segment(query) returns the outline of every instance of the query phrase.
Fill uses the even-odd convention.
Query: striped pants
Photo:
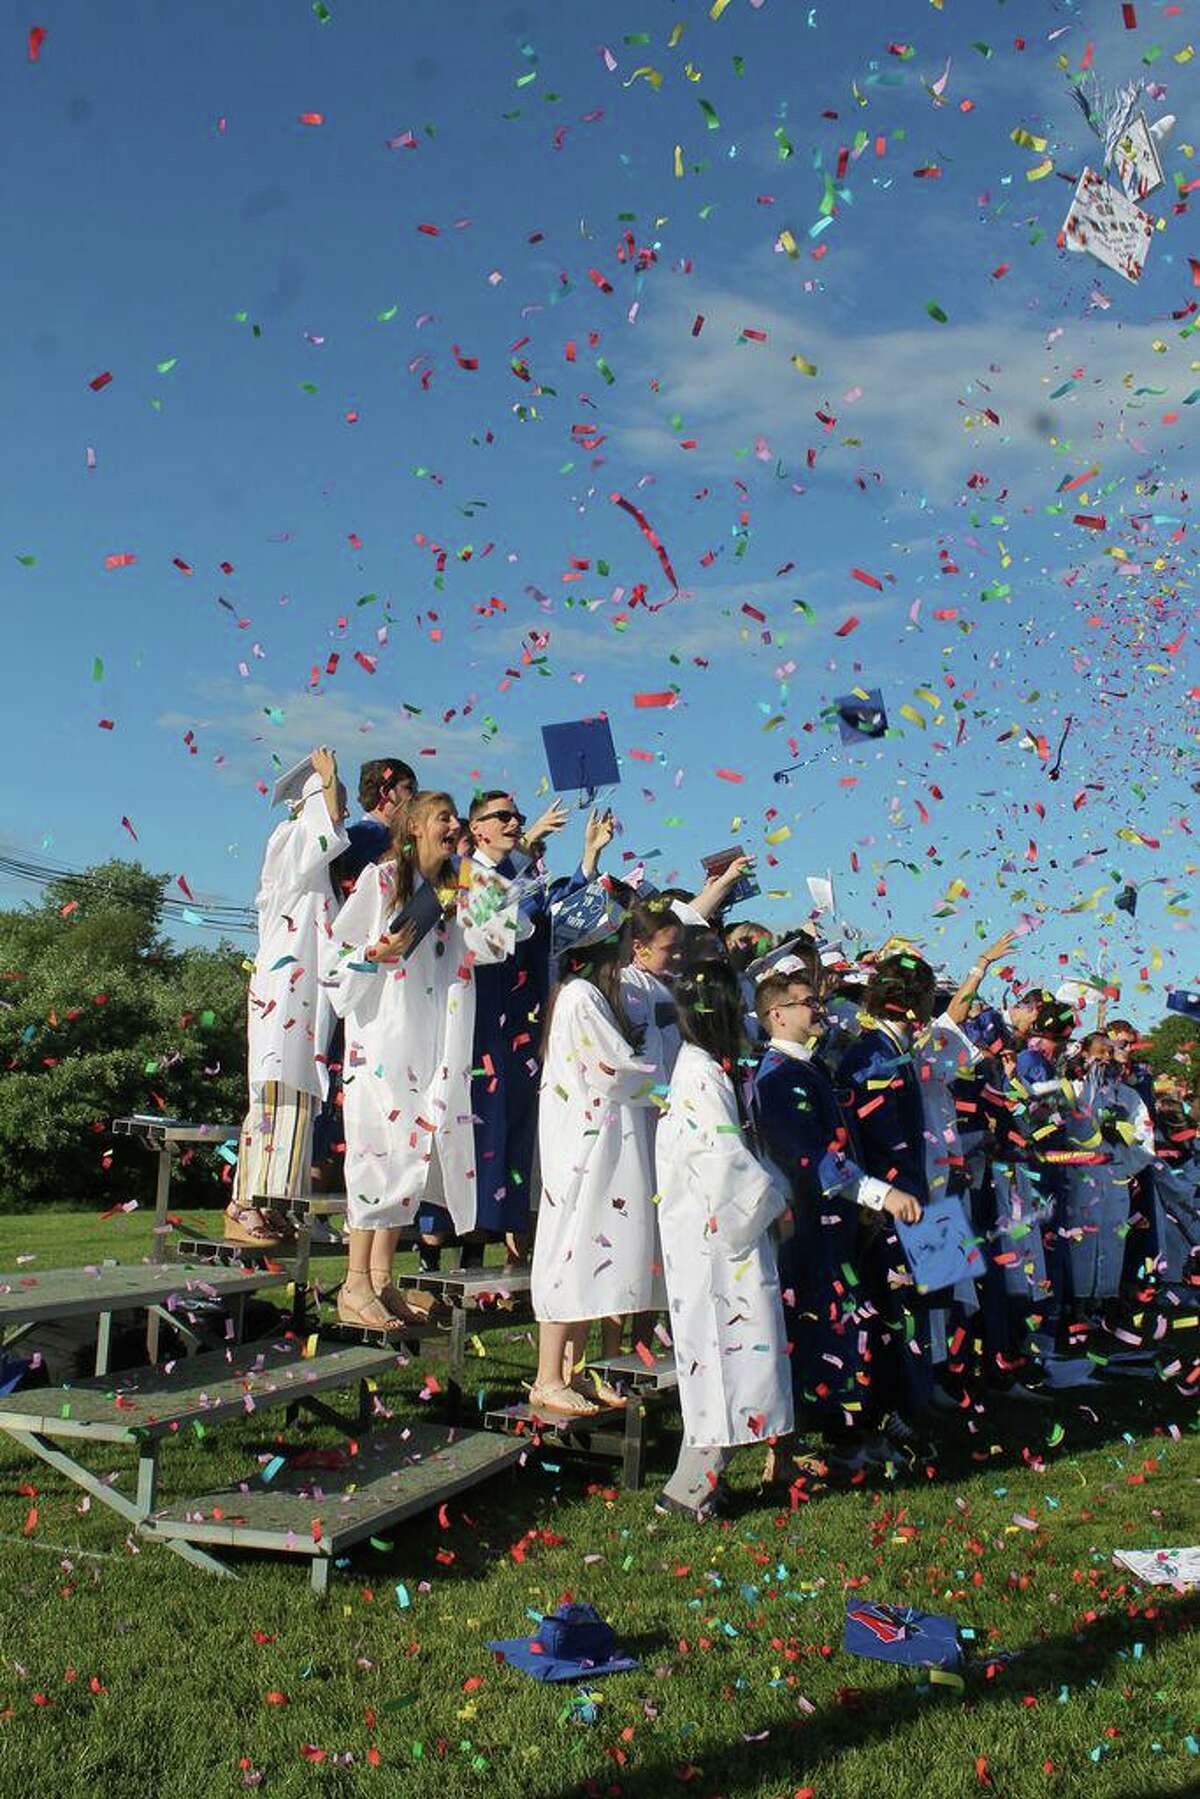
[[[314,1119],[319,1102],[315,1095],[277,1082],[266,1082],[253,1088],[250,1108],[240,1129],[238,1162],[233,1187],[232,1204],[239,1209],[255,1208],[261,1201],[277,1201],[304,1196],[310,1191]]]

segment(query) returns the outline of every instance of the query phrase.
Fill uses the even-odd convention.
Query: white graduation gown
[[[508,905],[481,924],[472,920],[464,895],[449,922],[429,932],[406,959],[394,964],[366,964],[364,951],[384,934],[399,908],[393,898],[394,866],[370,863],[364,868],[343,908],[322,964],[334,1008],[347,1024],[343,1072],[346,1189],[350,1228],[392,1228],[408,1224],[425,1196],[449,1209],[457,1232],[469,1231],[475,1223],[474,1135],[469,1089],[476,999],[471,964],[505,960],[516,938],[516,905]]]
[[[621,997],[631,1024],[643,1034],[639,1054],[642,1060],[652,1062],[656,1068],[655,1084],[665,1090],[670,1081],[681,1040],[671,989],[658,976],[629,964],[621,973]]]
[[[344,828],[331,825],[319,775],[314,772],[306,782],[300,814],[277,825],[268,841],[256,899],[259,939],[248,999],[248,1081],[251,1095],[266,1082],[277,1082],[324,1098],[328,1088],[326,1056],[334,1020],[327,996],[319,981],[318,957],[321,938],[327,938],[339,906],[329,875],[330,864],[349,844]]]
[[[793,1425],[792,1388],[775,1250],[768,1228],[787,1208],[788,1198],[777,1177],[755,1157],[742,1138],[732,1081],[703,1050],[685,1042],[676,1061],[668,1111],[659,1124],[656,1146],[660,1198],[659,1218],[686,1445],[690,1447],[731,1446],[789,1432]]]
[[[651,1124],[655,1068],[636,1057],[619,1030],[608,1003],[589,981],[567,980],[556,996],[543,1069],[538,1130],[541,1194],[532,1264],[532,1304],[538,1321],[563,1323],[651,1310],[662,1304],[661,1274],[657,1262]]]

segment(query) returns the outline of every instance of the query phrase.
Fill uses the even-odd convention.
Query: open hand
[[[892,1218],[907,1224],[914,1224],[920,1221],[923,1209],[919,1200],[915,1196],[894,1187],[889,1190],[884,1202],[884,1209]]]
[[[542,842],[549,836],[563,828],[569,820],[569,810],[560,799],[556,799],[549,808],[528,827],[525,836],[526,843],[533,845]]]
[[[367,961],[387,964],[392,964],[405,957],[414,944],[416,936],[416,926],[413,920],[404,922],[398,931],[384,933],[376,943],[368,947],[365,953]]]

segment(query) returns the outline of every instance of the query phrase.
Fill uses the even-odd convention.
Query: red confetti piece
[[[131,821],[128,817],[123,815],[120,822],[123,828],[126,829],[134,841],[138,841],[137,833]]]
[[[299,121],[302,125],[311,127],[322,126],[324,122],[324,115],[319,112],[306,112],[299,115]]]
[[[112,570],[134,564],[137,560],[136,555],[129,553],[121,553],[105,556],[105,570]]]
[[[114,380],[111,371],[105,371],[90,380],[88,385],[93,392],[98,392]]]
[[[192,566],[179,557],[173,557],[173,564],[179,571],[185,575],[190,576],[194,573]]]
[[[618,505],[633,517],[643,535],[654,550],[674,592],[678,592],[679,585],[674,573],[670,560],[659,537],[642,512],[631,502],[618,492],[612,492],[609,501]]]
[[[420,233],[435,237],[441,235],[440,227],[430,223],[420,223],[417,228]]]
[[[479,366],[477,358],[465,356],[461,353],[459,345],[453,344],[452,349],[457,365],[464,370],[471,371],[477,370]]]
[[[857,616],[851,615],[845,622],[836,629],[835,635],[840,638],[844,638],[858,628],[860,621]]]
[[[693,322],[691,329],[691,336],[698,337],[703,327],[706,317],[702,314],[697,314]]]
[[[718,768],[715,772],[717,777],[732,783],[739,784],[743,782],[745,777],[738,772],[722,768]]]
[[[668,707],[674,704],[677,696],[672,690],[665,692],[653,692],[635,693],[634,698],[635,707],[639,709],[647,709],[661,707]]]
[[[1137,29],[1137,20],[1135,6],[1126,0],[1122,5],[1122,12],[1125,28],[1131,31]]]
[[[98,728],[110,731],[115,728],[114,720],[102,718],[98,723]]]
[[[875,577],[867,572],[855,567],[851,572],[854,578],[877,591],[882,592],[882,583]]]
[[[1105,530],[1107,526],[1106,516],[1102,515],[1089,515],[1080,513],[1075,515],[1073,521],[1075,525],[1094,530]]]
[[[28,39],[28,60],[35,63],[39,60],[41,48],[47,36],[46,28],[36,26],[29,28]]]
[[[602,293],[608,294],[613,291],[612,285],[600,271],[590,267],[588,271],[589,278]]]
[[[1192,275],[1192,283],[1194,287],[1200,287],[1200,260],[1189,256],[1188,260]]]

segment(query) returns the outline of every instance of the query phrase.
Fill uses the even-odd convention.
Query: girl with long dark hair
[[[759,1160],[752,1145],[742,1084],[745,1047],[742,1025],[743,1002],[737,975],[726,961],[713,959],[694,965],[676,980],[674,991],[683,1042],[671,1082],[668,1110],[657,1131],[658,1216],[685,1436],[677,1466],[656,1504],[660,1511],[678,1511],[702,1521],[721,1504],[720,1477],[734,1445],[765,1442],[792,1431],[793,1409],[785,1327],[771,1226],[787,1212],[787,1196],[775,1173]]]

